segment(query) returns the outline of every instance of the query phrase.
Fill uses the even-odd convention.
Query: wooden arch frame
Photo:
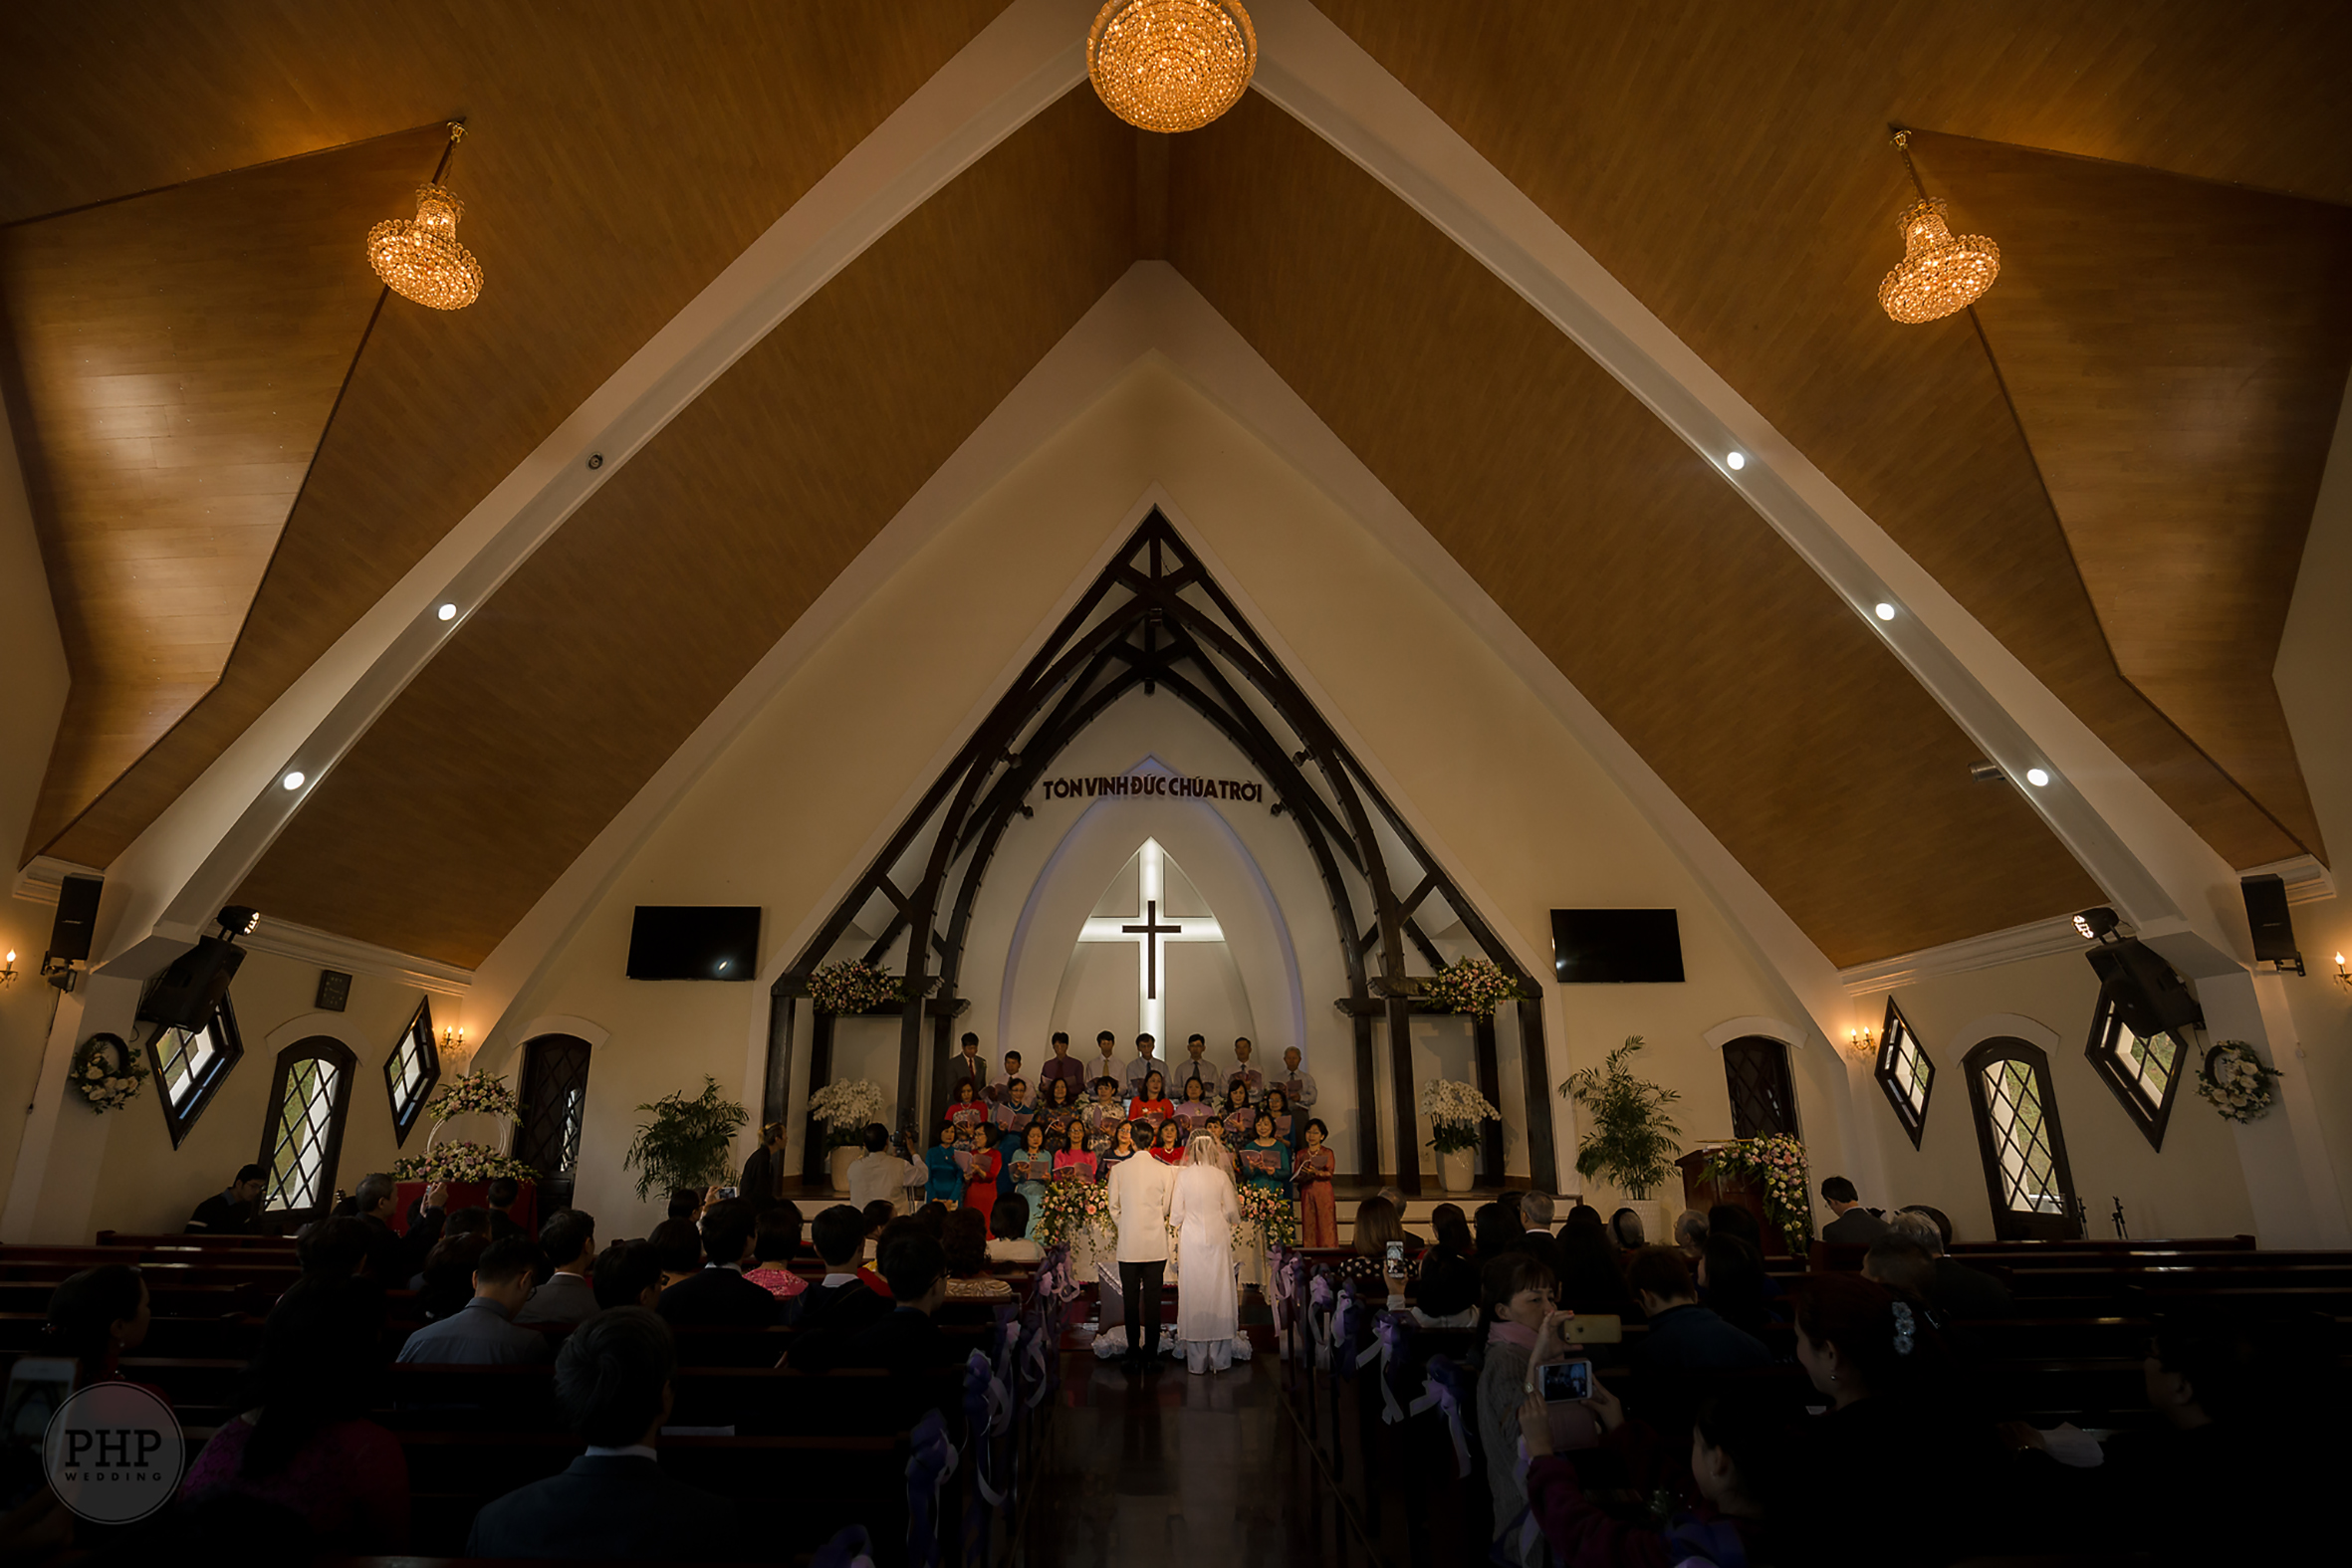
[[[1377,1100],[1373,1020],[1389,1022],[1397,1185],[1410,1194],[1421,1190],[1409,1020],[1426,975],[1444,961],[1416,917],[1434,899],[1452,911],[1482,953],[1518,983],[1531,1184],[1556,1187],[1539,988],[1435,860],[1165,517],[1155,508],[1060,623],[773,988],[763,1120],[783,1119],[791,1076],[798,998],[863,912],[882,928],[862,956],[879,965],[900,948],[906,1002],[875,1009],[902,1017],[897,1109],[902,1126],[916,1121],[924,1018],[932,1020],[934,1065],[946,1061],[954,1019],[969,1004],[957,994],[972,912],[989,866],[1010,824],[1035,814],[1026,798],[1052,764],[1089,724],[1134,690],[1167,692],[1196,711],[1258,768],[1274,797],[1270,809],[1294,823],[1324,885],[1349,994],[1335,1002],[1354,1026],[1359,1103],[1369,1128]],[[1500,1103],[1493,1019],[1475,1022],[1481,1091]],[[828,1070],[833,1014],[812,1009],[810,1081]],[[1501,1129],[1489,1127],[1484,1152],[1488,1180],[1503,1178]],[[808,1140],[804,1173],[814,1181],[823,1168],[819,1139]]]

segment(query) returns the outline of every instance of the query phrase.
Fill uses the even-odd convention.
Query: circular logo
[[[96,1522],[115,1524],[134,1522],[157,1510],[174,1496],[185,1465],[184,1436],[169,1405],[153,1392],[132,1383],[115,1381],[92,1384],[68,1397],[47,1425],[43,1452],[47,1477],[60,1499],[77,1515]]]

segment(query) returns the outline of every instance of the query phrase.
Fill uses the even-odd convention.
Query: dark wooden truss
[[[1388,1149],[1401,1188],[1420,1191],[1409,1018],[1426,976],[1444,961],[1427,934],[1433,909],[1459,922],[1477,948],[1521,985],[1519,1011],[1527,1093],[1522,1109],[1535,1186],[1555,1187],[1539,989],[1433,858],[1169,523],[1155,510],[1075,605],[774,987],[763,1119],[785,1116],[798,1007],[813,971],[837,956],[852,932],[878,931],[861,954],[869,964],[900,962],[907,995],[925,1002],[882,1008],[903,1018],[897,1103],[902,1124],[913,1125],[924,1093],[923,1022],[931,1019],[931,1099],[942,1096],[955,1019],[969,1004],[957,994],[971,915],[989,866],[1008,829],[1034,815],[1026,797],[1086,726],[1133,692],[1165,693],[1197,711],[1258,769],[1272,797],[1269,809],[1293,821],[1320,873],[1349,990],[1336,1004],[1354,1025],[1359,1106],[1371,1127],[1376,1083],[1373,1020],[1389,1022],[1395,1122]],[[1475,1025],[1480,1091],[1501,1104],[1495,1026],[1490,1018]],[[812,1009],[810,1082],[829,1077],[833,1015]],[[1502,1180],[1501,1129],[1489,1127],[1482,1153],[1486,1181]],[[820,1140],[811,1136],[806,1173],[814,1180],[823,1168]]]

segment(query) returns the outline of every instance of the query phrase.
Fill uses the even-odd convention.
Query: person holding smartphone
[[[1477,1409],[1481,1444],[1486,1456],[1499,1560],[1538,1568],[1545,1552],[1539,1540],[1524,1551],[1520,1526],[1529,1504],[1516,1464],[1520,1441],[1519,1412],[1530,1389],[1530,1370],[1555,1315],[1555,1280],[1548,1268],[1527,1252],[1511,1249],[1486,1260],[1481,1272],[1480,1299],[1487,1330],[1485,1357],[1478,1385]],[[1547,1359],[1562,1359],[1564,1342]]]

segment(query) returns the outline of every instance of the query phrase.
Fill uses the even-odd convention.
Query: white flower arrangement
[[[1502,1002],[1522,997],[1521,985],[1492,961],[1482,957],[1470,957],[1440,969],[1423,983],[1420,995],[1424,1003],[1461,1014],[1490,1019]]]
[[[70,1067],[70,1078],[97,1112],[102,1113],[122,1108],[136,1098],[150,1074],[120,1036],[104,1032],[95,1034],[78,1048]]]
[[[859,1014],[872,1008],[901,998],[900,982],[885,969],[856,960],[844,960],[818,968],[808,979],[808,993],[815,1008],[840,1014]]]
[[[1419,1111],[1430,1118],[1433,1135],[1429,1145],[1442,1155],[1477,1148],[1481,1123],[1503,1120],[1500,1111],[1470,1084],[1454,1080],[1432,1079],[1424,1085],[1419,1102]]]
[[[809,1115],[826,1128],[825,1150],[862,1145],[865,1128],[870,1124],[885,1122],[883,1090],[871,1080],[840,1080],[827,1085],[810,1097]]]
[[[474,1072],[460,1074],[448,1082],[426,1108],[436,1121],[444,1121],[462,1114],[488,1114],[514,1120],[520,1117],[520,1105],[516,1095],[507,1085],[503,1075]]]
[[[2282,1076],[2279,1070],[2261,1061],[2247,1041],[2226,1040],[2215,1043],[2207,1051],[2196,1089],[2227,1120],[2246,1124],[2265,1116],[2276,1098],[2270,1081]]]
[[[402,1158],[393,1163],[392,1173],[396,1180],[422,1180],[429,1183],[478,1184],[504,1177],[522,1181],[536,1180],[538,1172],[529,1164],[501,1154],[484,1145],[468,1141],[456,1140],[432,1146],[423,1156]]]

